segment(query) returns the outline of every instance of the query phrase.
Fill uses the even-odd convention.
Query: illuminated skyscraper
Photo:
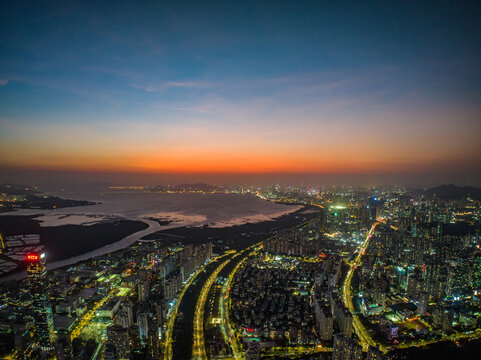
[[[139,313],[137,316],[138,327],[139,329],[139,334],[141,342],[143,343],[147,341],[148,333],[148,317],[146,313]]]
[[[27,265],[27,276],[32,302],[32,307],[34,315],[35,331],[36,338],[40,349],[45,352],[50,352],[54,350],[53,345],[54,336],[53,327],[53,321],[52,310],[50,305],[48,279],[46,275],[47,271],[46,264],[46,254],[43,250],[39,252],[31,252],[26,255]]]

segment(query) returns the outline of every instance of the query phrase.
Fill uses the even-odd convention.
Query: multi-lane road
[[[222,288],[221,297],[217,303],[219,307],[218,312],[221,316],[220,328],[226,343],[232,350],[234,359],[243,359],[244,357],[230,324],[228,316],[228,307],[226,303],[228,299],[228,294],[233,277],[236,271],[244,260],[249,256],[255,254],[260,249],[259,245],[255,245],[256,249],[252,250],[253,246],[238,252],[228,258],[217,266],[203,286],[198,297],[194,316],[193,327],[194,325],[192,359],[207,359],[207,355],[205,341],[205,328],[204,324],[205,318],[205,309],[209,296],[214,295],[210,291],[213,284],[223,269],[228,265],[233,266],[238,262],[234,268],[229,274]]]
[[[194,331],[193,335],[194,341],[193,340],[192,358],[201,360],[207,359],[207,355],[206,350],[204,332],[204,318],[206,301],[210,290],[219,273],[232,259],[232,257],[230,257],[220,264],[212,273],[204,284],[197,300],[194,317],[193,326]]]
[[[213,259],[207,264],[201,267],[194,273],[193,273],[184,286],[179,294],[171,311],[170,315],[164,335],[163,349],[164,359],[169,360],[173,359],[173,347],[172,345],[174,340],[173,337],[174,327],[178,318],[179,308],[187,291],[190,289],[192,284],[198,279],[199,275],[204,275],[204,271],[212,271],[216,268],[215,265],[217,262],[227,256],[231,256],[234,252],[227,252],[220,256]]]
[[[368,232],[364,241],[359,248],[355,259],[351,262],[350,267],[346,276],[344,282],[342,286],[342,298],[345,305],[352,313],[354,310],[353,303],[352,299],[351,286],[352,279],[354,272],[361,262],[361,259],[369,244],[369,241],[373,235],[376,227],[380,224],[377,222],[372,225],[372,226]],[[364,350],[366,350],[370,346],[374,346],[376,345],[372,338],[366,329],[361,322],[357,315],[353,314],[353,327],[357,335]]]
[[[205,335],[205,320],[206,306],[209,302],[209,297],[213,294],[210,290],[215,281],[223,269],[228,265],[234,269],[229,273],[228,278],[220,294],[221,298],[218,302],[218,312],[221,316],[221,327],[226,343],[232,350],[233,358],[243,359],[244,355],[236,339],[230,324],[228,314],[228,294],[232,280],[236,270],[247,257],[257,252],[261,248],[257,244],[239,252],[231,251],[214,259],[195,273],[181,291],[171,312],[164,340],[164,359],[208,359],[207,355]],[[180,312],[184,313],[182,319],[177,316]],[[192,350],[188,351],[191,344]]]

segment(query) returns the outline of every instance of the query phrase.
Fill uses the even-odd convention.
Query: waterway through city
[[[183,313],[182,317],[178,316],[174,324],[173,341],[173,359],[186,360],[192,358],[193,338],[193,325],[196,303],[203,286],[209,277],[216,269],[220,262],[216,260],[207,265],[204,272],[200,273],[190,287],[186,291],[179,306],[178,314]]]

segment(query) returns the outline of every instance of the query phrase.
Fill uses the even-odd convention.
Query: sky
[[[0,180],[22,182],[82,179],[119,182],[206,181],[290,181],[430,183],[452,182],[469,185],[481,185],[481,7],[479,2],[429,1],[420,2],[268,1],[150,1],[1,1],[0,10]]]

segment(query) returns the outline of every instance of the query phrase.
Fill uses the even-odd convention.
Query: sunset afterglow
[[[0,166],[11,171],[18,169],[74,171],[165,173],[286,173],[340,174],[438,172],[448,176],[454,172],[480,175],[481,151],[478,138],[481,131],[478,82],[480,53],[475,34],[467,36],[473,24],[450,19],[444,28],[431,28],[422,11],[402,6],[395,10],[379,9],[381,15],[365,12],[361,5],[342,9],[330,5],[328,17],[321,6],[309,12],[301,8],[275,7],[260,4],[240,5],[224,9],[222,5],[160,8],[149,7],[113,12],[109,18],[82,5],[34,9],[11,3],[16,15],[3,20],[2,34],[19,30],[15,37],[4,37],[0,91]],[[397,20],[399,11],[409,20],[410,27]],[[127,20],[136,26],[128,29],[118,25]],[[438,15],[448,17],[449,9],[440,7]],[[52,17],[56,18],[52,26],[44,26]],[[366,27],[366,23],[376,23],[375,28]],[[291,19],[291,9],[298,15]]]

